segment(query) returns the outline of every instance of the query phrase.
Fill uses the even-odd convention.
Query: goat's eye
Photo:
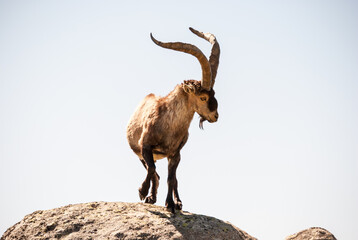
[[[201,102],[202,101],[206,101],[208,99],[205,97],[200,97]]]

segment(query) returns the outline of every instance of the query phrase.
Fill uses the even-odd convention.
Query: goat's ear
[[[188,93],[195,93],[195,87],[193,85],[187,84],[183,84],[183,89],[186,93],[190,94]]]

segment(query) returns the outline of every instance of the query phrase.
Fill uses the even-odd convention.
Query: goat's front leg
[[[168,157],[168,181],[167,179],[168,186],[168,191],[166,201],[166,208],[172,212],[173,213],[175,213],[175,209],[181,210],[180,209],[182,208],[182,204],[180,198],[179,200],[179,196],[177,188],[177,183],[176,172],[178,165],[180,161],[180,154],[179,152],[172,157]],[[174,194],[175,201],[174,203],[173,196],[173,192]]]
[[[146,164],[147,168],[147,175],[140,188],[139,189],[139,195],[141,200],[145,199],[145,198],[148,194],[148,193],[150,186],[150,181],[153,177],[156,172],[156,167],[154,163],[153,155],[152,150],[152,146],[147,145],[143,145],[142,150],[142,155]]]
[[[178,185],[177,180],[175,177],[174,191],[173,189],[174,197],[175,209],[180,210],[182,209],[182,203],[179,197],[179,195],[177,187]]]

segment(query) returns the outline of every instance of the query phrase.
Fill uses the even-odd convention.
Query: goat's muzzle
[[[219,116],[217,112],[214,116],[214,119],[208,119],[204,117],[201,115],[200,114],[199,128],[202,129],[203,129],[203,122],[205,121],[209,121],[207,122],[213,123],[217,121]]]

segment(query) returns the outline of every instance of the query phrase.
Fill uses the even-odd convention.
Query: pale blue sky
[[[33,211],[82,202],[101,201],[139,201],[137,189],[145,176],[145,169],[128,146],[125,135],[126,124],[136,106],[147,93],[165,95],[185,79],[200,79],[201,71],[196,59],[188,55],[160,48],[150,41],[149,32],[161,41],[182,41],[195,44],[208,55],[211,45],[192,34],[188,27],[215,34],[221,45],[222,53],[215,89],[219,105],[220,120],[214,124],[205,123],[205,131],[198,129],[199,118],[195,115],[190,130],[189,141],[182,151],[182,160],[178,169],[179,189],[185,210],[226,220],[260,239],[277,240],[309,227],[316,226],[327,228],[339,239],[350,240],[358,239],[358,70],[358,4],[354,1],[293,0],[289,1],[149,1],[0,1],[0,235],[8,228]],[[161,160],[156,165],[161,178],[157,205],[164,205],[166,190],[167,160]]]

